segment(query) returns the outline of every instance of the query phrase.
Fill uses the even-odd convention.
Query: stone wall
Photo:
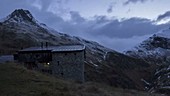
[[[60,76],[64,78],[71,79],[82,82],[84,82],[84,51],[76,51],[74,52],[60,52],[52,53],[52,73],[57,76]]]
[[[24,66],[28,68],[29,69],[37,70],[45,73],[48,73],[52,74],[51,62],[52,58],[51,51],[38,51],[36,52],[22,52],[18,53],[18,61],[24,63]]]
[[[48,62],[52,60],[52,56],[50,50],[49,52],[47,51],[41,51],[39,52],[20,52],[18,55],[18,61],[21,62]]]

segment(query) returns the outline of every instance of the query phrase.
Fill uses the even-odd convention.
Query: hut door
[[[63,67],[58,60],[57,64],[58,62],[59,71],[59,73],[62,77],[64,75],[63,71]]]

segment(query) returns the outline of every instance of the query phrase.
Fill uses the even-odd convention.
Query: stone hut
[[[37,70],[40,71],[51,74],[58,77],[61,77],[78,81],[83,82],[84,82],[84,66],[85,50],[85,46],[83,45],[65,45],[61,46],[51,46],[43,48],[44,47],[33,47],[21,50],[18,51],[17,55],[14,55],[14,59],[22,63],[29,69]]]

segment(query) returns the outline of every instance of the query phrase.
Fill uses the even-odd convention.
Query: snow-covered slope
[[[152,85],[149,91],[152,92],[157,92],[166,93],[170,94],[170,63],[169,65],[165,65],[158,68],[155,72],[153,80]]]
[[[9,15],[5,18],[1,19],[1,22],[10,23],[11,22],[22,23],[26,24],[29,23],[30,24],[34,24],[38,23],[32,15],[28,10],[18,9],[16,10]]]
[[[157,70],[156,68],[154,76],[152,83],[151,81],[152,85],[152,86],[150,90],[152,92],[157,91],[161,92],[163,91],[167,91],[167,89],[170,93],[170,67],[169,69],[170,63],[170,28],[167,28],[160,31],[149,38],[138,45],[132,49],[128,51],[125,52],[125,54],[129,55],[129,56],[137,58],[142,59],[153,65],[157,66]]]
[[[165,63],[170,61],[168,60],[170,55],[170,28],[167,29],[161,30],[161,31],[144,41],[132,49],[125,52],[126,55],[127,53],[127,55],[139,58],[142,58],[148,62],[152,62],[152,63],[154,62],[156,64],[162,64],[164,60]]]

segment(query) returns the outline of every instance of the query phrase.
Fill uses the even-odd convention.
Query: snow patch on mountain
[[[168,90],[169,92],[170,82],[169,84],[170,80],[170,28],[166,28],[158,32],[152,36],[150,37],[146,40],[139,44],[135,47],[125,52],[125,54],[130,56],[136,58],[142,59],[151,64],[154,64],[154,66],[157,66],[157,70],[156,68],[155,71],[152,82],[150,82],[151,86],[149,91],[152,92],[158,92]]]
[[[164,29],[160,31],[156,34],[154,35],[160,37],[170,38],[170,27],[165,29]]]
[[[4,22],[8,24],[8,23],[12,22],[16,23],[31,24],[39,24],[39,23],[32,15],[28,10],[18,9],[16,10],[9,15],[5,18],[1,19],[1,22]]]
[[[136,56],[140,58],[145,57],[149,57],[153,56],[157,58],[164,56],[170,56],[170,28],[166,29],[160,31],[156,34],[155,34],[151,37],[150,37],[146,40],[139,44],[133,48],[127,51],[125,51],[125,55],[126,54],[133,57]]]
[[[7,18],[4,18],[0,19],[0,21],[1,23],[5,21],[6,19]]]

